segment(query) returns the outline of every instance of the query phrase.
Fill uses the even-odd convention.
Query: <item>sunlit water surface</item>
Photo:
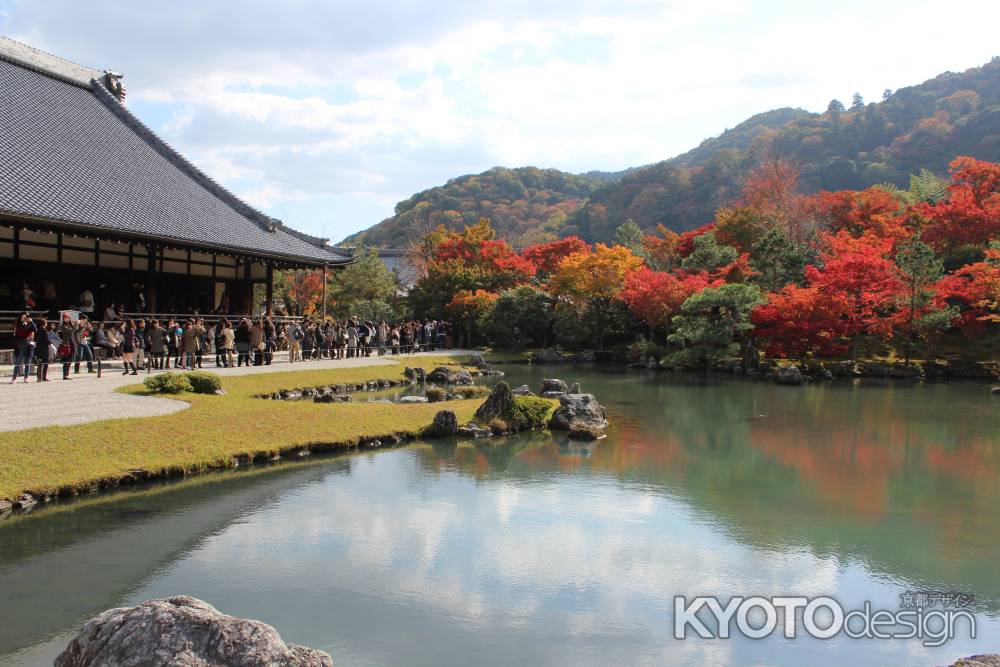
[[[50,664],[83,620],[107,608],[183,593],[204,599],[226,613],[260,619],[277,627],[285,640],[327,650],[338,666],[359,665],[891,665],[939,665],[965,654],[1000,650],[1000,401],[979,385],[838,384],[799,388],[678,376],[547,367],[543,373],[579,382],[608,406],[613,425],[606,440],[585,446],[540,433],[501,440],[419,443],[403,448],[216,475],[133,493],[57,506],[0,523],[0,664]],[[915,640],[674,639],[674,595],[832,595],[852,609],[870,599],[875,607],[898,610],[901,592],[949,589],[973,593],[978,633],[930,650]],[[544,370],[509,366],[509,382],[538,384]]]

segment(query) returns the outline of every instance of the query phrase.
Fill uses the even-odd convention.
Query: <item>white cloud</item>
[[[676,2],[591,0],[571,5],[554,0],[465,2],[303,3],[279,8],[263,1],[239,4],[183,2],[160,4],[0,1],[0,31],[87,64],[125,71],[130,101],[163,114],[154,128],[219,180],[281,217],[294,209],[292,223],[313,231],[335,218],[335,238],[378,221],[366,216],[349,218],[324,208],[332,197],[357,199],[348,211],[392,210],[387,204],[455,176],[500,164],[552,166],[575,171],[622,168],[670,157],[756,113],[783,105],[821,110],[833,96],[847,100],[855,90],[874,100],[885,89],[915,84],[942,71],[979,65],[995,55],[992,31],[1000,12],[995,1],[971,0],[958,11],[944,11],[935,3],[845,1],[832,5],[756,0]]]

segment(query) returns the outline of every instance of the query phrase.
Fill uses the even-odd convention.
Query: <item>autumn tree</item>
[[[283,273],[275,282],[275,292],[277,296],[283,303],[287,312],[299,315],[310,315],[316,312],[322,303],[323,293],[323,275],[321,270],[297,270]]]
[[[767,301],[755,308],[751,314],[754,336],[763,339],[765,352],[770,356],[803,360],[814,354],[827,355],[843,352],[846,348],[842,341],[846,330],[846,323],[842,317],[842,303],[814,286],[805,287],[794,284],[787,284],[780,290],[767,295]]]
[[[478,290],[494,293],[529,281],[536,272],[531,262],[517,254],[505,241],[497,240],[488,220],[483,219],[460,232],[446,231],[443,237],[434,232],[434,246],[430,254],[425,273],[412,288],[408,296],[409,304],[417,316],[439,318],[446,316],[445,307],[457,293],[465,291],[474,293]]]
[[[657,234],[647,234],[642,238],[643,253],[647,264],[653,269],[659,271],[669,271],[679,266],[681,258],[678,253],[678,244],[680,236],[677,232],[668,229],[660,223],[657,227]]]
[[[478,335],[485,329],[498,295],[481,289],[476,290],[462,290],[455,293],[453,297],[444,307],[445,314],[464,331],[466,345],[471,346],[474,336]]]
[[[563,259],[572,254],[586,252],[589,248],[588,244],[576,236],[570,236],[559,240],[531,245],[521,250],[521,256],[533,265],[539,278],[543,279],[554,273]]]
[[[619,298],[627,274],[643,266],[643,260],[622,246],[609,247],[598,243],[592,251],[575,253],[565,258],[548,282],[548,289],[556,301],[555,331],[561,338],[586,347],[603,346],[613,340],[621,340],[626,337],[626,331],[631,329],[634,319],[627,307]]]
[[[895,265],[888,257],[892,250],[892,240],[868,234],[856,239],[844,230],[838,234],[825,236],[826,249],[821,256],[822,269],[812,265],[806,268],[806,276],[809,284],[838,300],[840,314],[845,323],[845,334],[852,339],[851,354],[856,357],[861,337],[868,335],[891,337],[892,328],[890,319],[903,285]]]
[[[570,255],[563,260],[556,271],[550,278],[548,285],[551,292],[558,300],[575,301],[595,298],[609,300],[617,296],[623,285],[626,274],[637,269],[643,265],[643,260],[625,247],[597,244],[592,251],[577,252]]]
[[[656,271],[644,267],[627,274],[620,297],[635,315],[651,327],[665,330],[669,328],[671,320],[689,296],[707,287],[720,285],[722,280],[712,281],[705,272],[689,274],[685,273],[676,274]]]

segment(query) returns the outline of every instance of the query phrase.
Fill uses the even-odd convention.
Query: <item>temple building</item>
[[[255,313],[271,307],[274,271],[298,268],[337,268],[352,261],[325,241],[297,231],[248,205],[187,161],[127,110],[121,74],[87,68],[0,36],[0,256],[0,311],[73,309],[100,314],[107,305],[116,304],[126,312],[161,313]]]

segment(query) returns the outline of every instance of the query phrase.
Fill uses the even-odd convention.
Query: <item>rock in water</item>
[[[476,418],[484,422],[510,414],[514,406],[515,398],[506,382],[501,381],[496,384],[484,403],[478,408],[475,414]]]
[[[209,604],[188,596],[178,596],[163,600],[151,600],[135,607],[111,609],[86,622],[78,634],[55,660],[54,667],[95,667],[99,665],[170,665],[174,667],[204,667],[208,665],[280,665],[296,667],[333,667],[332,658],[324,652],[283,642],[275,629],[259,621],[233,617],[222,614]]]
[[[450,410],[443,410],[438,412],[435,416],[432,424],[425,433],[426,437],[447,437],[456,435],[458,428],[457,418],[454,412]]]
[[[405,404],[427,403],[429,399],[425,396],[403,396],[398,403]]]
[[[567,384],[564,380],[556,378],[547,378],[542,380],[540,391],[543,395],[547,392],[552,393],[569,393],[569,388]]]
[[[528,385],[524,384],[512,390],[512,393],[517,396],[534,396],[534,393]]]
[[[775,377],[775,381],[780,384],[787,385],[801,385],[805,383],[805,379],[800,370],[794,366],[784,366],[778,368]]]
[[[551,418],[549,424],[549,429],[581,433],[602,433],[607,424],[606,411],[604,407],[600,405],[592,394],[568,394],[560,397],[560,406],[556,409]]]
[[[532,359],[537,363],[561,363],[565,361],[564,355],[552,348],[547,348],[543,350],[535,352]]]
[[[605,437],[603,428],[577,420],[570,423],[569,438],[577,440],[594,441]]]
[[[569,389],[568,393],[574,394],[578,394],[582,393],[581,386],[579,382],[575,382]]]

